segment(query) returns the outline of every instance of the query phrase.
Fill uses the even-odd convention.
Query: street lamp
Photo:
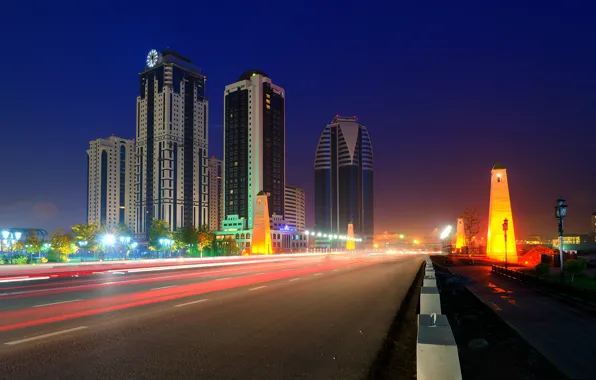
[[[127,247],[128,249],[128,244],[130,243],[131,239],[131,237],[127,236],[120,236],[119,239],[122,245]],[[124,256],[124,259],[126,259],[126,256]],[[126,253],[123,254],[126,255]]]
[[[83,251],[84,247],[85,247],[89,244],[88,243],[86,240],[82,240],[78,242],[78,244],[80,248],[80,250]],[[82,251],[81,253],[81,261],[83,261],[83,252]]]
[[[442,242],[442,247],[443,251],[445,251],[447,247],[446,240],[449,236],[451,232],[453,226],[449,225],[445,227],[440,236],[440,238]]]
[[[562,279],[564,274],[563,271],[563,244],[564,222],[563,220],[566,216],[566,210],[568,206],[565,204],[565,200],[563,198],[559,198],[555,207],[555,216],[558,220],[559,245],[560,263],[560,274]]]
[[[116,240],[114,235],[110,234],[105,234],[102,238],[101,240],[103,245],[104,245],[104,250],[105,252],[105,247],[111,247],[115,244]]]
[[[171,248],[174,242],[172,239],[166,238],[161,238],[158,240],[161,245],[165,247],[169,247],[170,251],[169,253],[171,257]],[[164,253],[165,255],[165,252]]]
[[[504,233],[505,252],[505,268],[507,271],[508,267],[508,263],[507,246],[507,238],[508,224],[508,220],[509,219],[505,218],[502,226]]]

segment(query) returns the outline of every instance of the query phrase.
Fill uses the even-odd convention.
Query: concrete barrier
[[[417,379],[422,380],[457,380],[462,379],[457,347],[449,324],[446,316],[437,314],[420,314],[418,318],[417,364]]]
[[[446,316],[441,314],[440,296],[434,269],[431,260],[426,259],[425,273],[420,295],[420,312],[418,319],[417,364],[417,379],[424,380],[461,380],[462,376],[457,347],[453,334]]]
[[[437,287],[437,284],[436,279],[434,275],[430,276],[425,276],[423,279],[423,287]]]
[[[439,292],[436,286],[434,287],[425,287],[423,286],[421,290],[420,299],[420,314],[433,314],[431,313],[441,314],[441,309]]]

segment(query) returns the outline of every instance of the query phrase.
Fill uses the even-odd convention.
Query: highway
[[[265,379],[361,379],[366,377],[399,307],[424,257],[413,255],[362,254],[278,259],[274,261],[166,271],[106,272],[92,276],[0,284],[0,379]]]

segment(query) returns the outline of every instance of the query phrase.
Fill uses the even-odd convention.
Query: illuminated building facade
[[[263,71],[251,70],[241,75],[238,81],[225,87],[224,98],[224,216],[237,215],[247,220],[247,226],[250,230],[254,225],[254,216],[258,192],[263,191],[268,195],[269,215],[284,215],[285,171],[285,93],[284,89],[272,83],[271,79]]]
[[[198,227],[208,223],[208,101],[205,96],[205,84],[206,78],[189,59],[171,50],[160,53],[152,49],[147,57],[145,70],[140,73],[140,85],[136,111],[136,219],[136,233],[138,237],[146,237],[153,218],[165,220],[173,231],[181,227],[192,225]]]
[[[284,218],[287,222],[288,226],[298,231],[304,231],[306,226],[306,213],[305,190],[299,187],[292,185],[286,185],[285,190],[285,194],[284,205],[285,209],[284,214]]]
[[[487,238],[487,256],[493,260],[505,261],[506,252],[508,262],[517,262],[517,254],[514,223],[509,192],[507,173],[506,168],[498,163],[494,165],[491,174],[491,181],[489,211],[489,224]],[[508,219],[507,244],[505,248],[505,242],[503,228],[504,219]]]
[[[343,235],[347,233],[347,225],[352,222],[355,234],[373,239],[374,235],[373,152],[370,138],[367,128],[359,124],[356,117],[342,117],[336,116],[331,123],[324,128],[317,147],[314,164],[315,174],[315,227],[319,229]]]
[[[135,178],[134,159],[134,141],[112,136],[108,138],[97,139],[89,142],[89,148],[87,152],[87,223],[93,223],[110,228],[123,224],[133,231],[135,226],[135,213],[134,182]]]
[[[223,172],[222,161],[214,157],[211,157],[208,162],[209,188],[209,231],[216,231],[222,229],[223,209]]]

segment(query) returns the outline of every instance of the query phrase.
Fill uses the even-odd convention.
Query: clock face
[[[152,68],[156,66],[158,62],[159,58],[159,53],[154,49],[148,53],[146,60],[146,63],[149,68]]]

